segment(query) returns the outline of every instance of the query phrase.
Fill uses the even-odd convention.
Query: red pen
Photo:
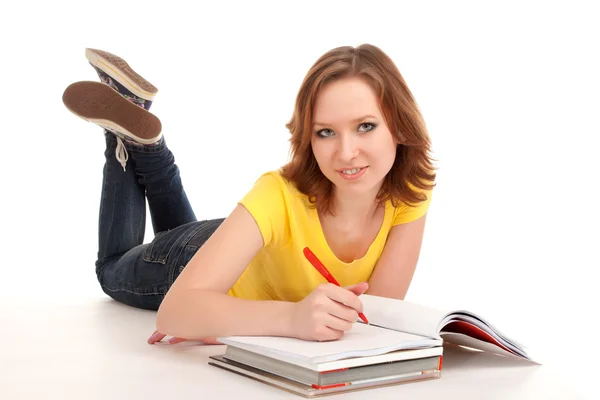
[[[308,260],[323,277],[330,283],[334,284],[339,287],[341,286],[316,256],[308,247],[305,247],[303,251],[304,255]],[[369,325],[369,322],[364,314],[362,312],[358,314],[361,320]]]

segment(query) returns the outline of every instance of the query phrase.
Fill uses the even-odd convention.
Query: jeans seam
[[[120,292],[124,292],[133,294],[138,295],[143,295],[147,296],[148,295],[163,295],[167,292],[148,292],[150,293],[142,292],[138,292],[134,290],[130,290],[123,288],[116,289],[112,289],[104,285],[101,285],[103,289],[113,293]]]

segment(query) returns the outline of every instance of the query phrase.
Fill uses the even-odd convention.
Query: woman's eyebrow
[[[355,119],[350,122],[354,123],[357,123],[369,118],[376,118],[375,116],[371,115],[366,115]],[[321,126],[325,127],[326,126],[330,126],[330,124],[318,122],[314,122],[313,126]]]

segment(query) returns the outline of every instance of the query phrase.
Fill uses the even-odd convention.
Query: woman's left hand
[[[220,345],[223,344],[219,342],[214,338],[209,338],[194,340],[190,340],[179,338],[174,337],[166,341],[170,344],[175,344],[180,343],[186,341],[195,341],[209,345]],[[150,344],[154,344],[163,340],[167,336],[159,332],[155,331],[152,335],[147,341]]]

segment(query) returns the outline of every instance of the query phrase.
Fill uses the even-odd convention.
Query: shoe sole
[[[111,131],[120,133],[142,144],[151,144],[160,140],[162,127],[160,120],[152,113],[130,102],[109,86],[99,82],[83,81],[71,84],[64,91],[62,101],[69,110],[78,117],[101,126]]]
[[[94,66],[102,70],[123,85],[131,92],[137,96],[147,100],[152,101],[159,90],[131,68],[125,60],[115,55],[105,51],[96,49],[86,48],[85,55],[89,62]]]

